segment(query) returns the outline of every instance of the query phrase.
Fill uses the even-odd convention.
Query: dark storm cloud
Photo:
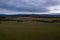
[[[58,0],[0,0],[0,8],[9,9],[9,10],[18,11],[22,11],[35,12],[48,12],[50,10],[48,9],[47,8],[47,7],[52,6],[60,5],[60,1]]]

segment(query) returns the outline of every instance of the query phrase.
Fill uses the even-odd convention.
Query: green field
[[[58,23],[46,23],[32,22],[21,22],[23,23],[19,22],[13,22],[9,21],[11,22],[2,22],[0,25],[0,40],[60,40],[60,24]]]

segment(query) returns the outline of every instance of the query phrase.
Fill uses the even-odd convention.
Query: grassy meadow
[[[19,22],[13,21],[15,22],[9,21],[3,22],[2,20],[2,23],[0,25],[0,40],[60,40],[60,24],[58,23],[47,23],[33,22]]]

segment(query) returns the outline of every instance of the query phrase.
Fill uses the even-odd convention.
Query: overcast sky
[[[47,14],[60,13],[60,0],[0,0],[0,14]]]

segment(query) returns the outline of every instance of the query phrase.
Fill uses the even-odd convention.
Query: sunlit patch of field
[[[7,22],[2,22],[0,25],[0,40],[60,40],[60,24],[58,23],[47,23],[33,22],[19,22],[13,21],[15,22],[9,21],[5,21]]]

